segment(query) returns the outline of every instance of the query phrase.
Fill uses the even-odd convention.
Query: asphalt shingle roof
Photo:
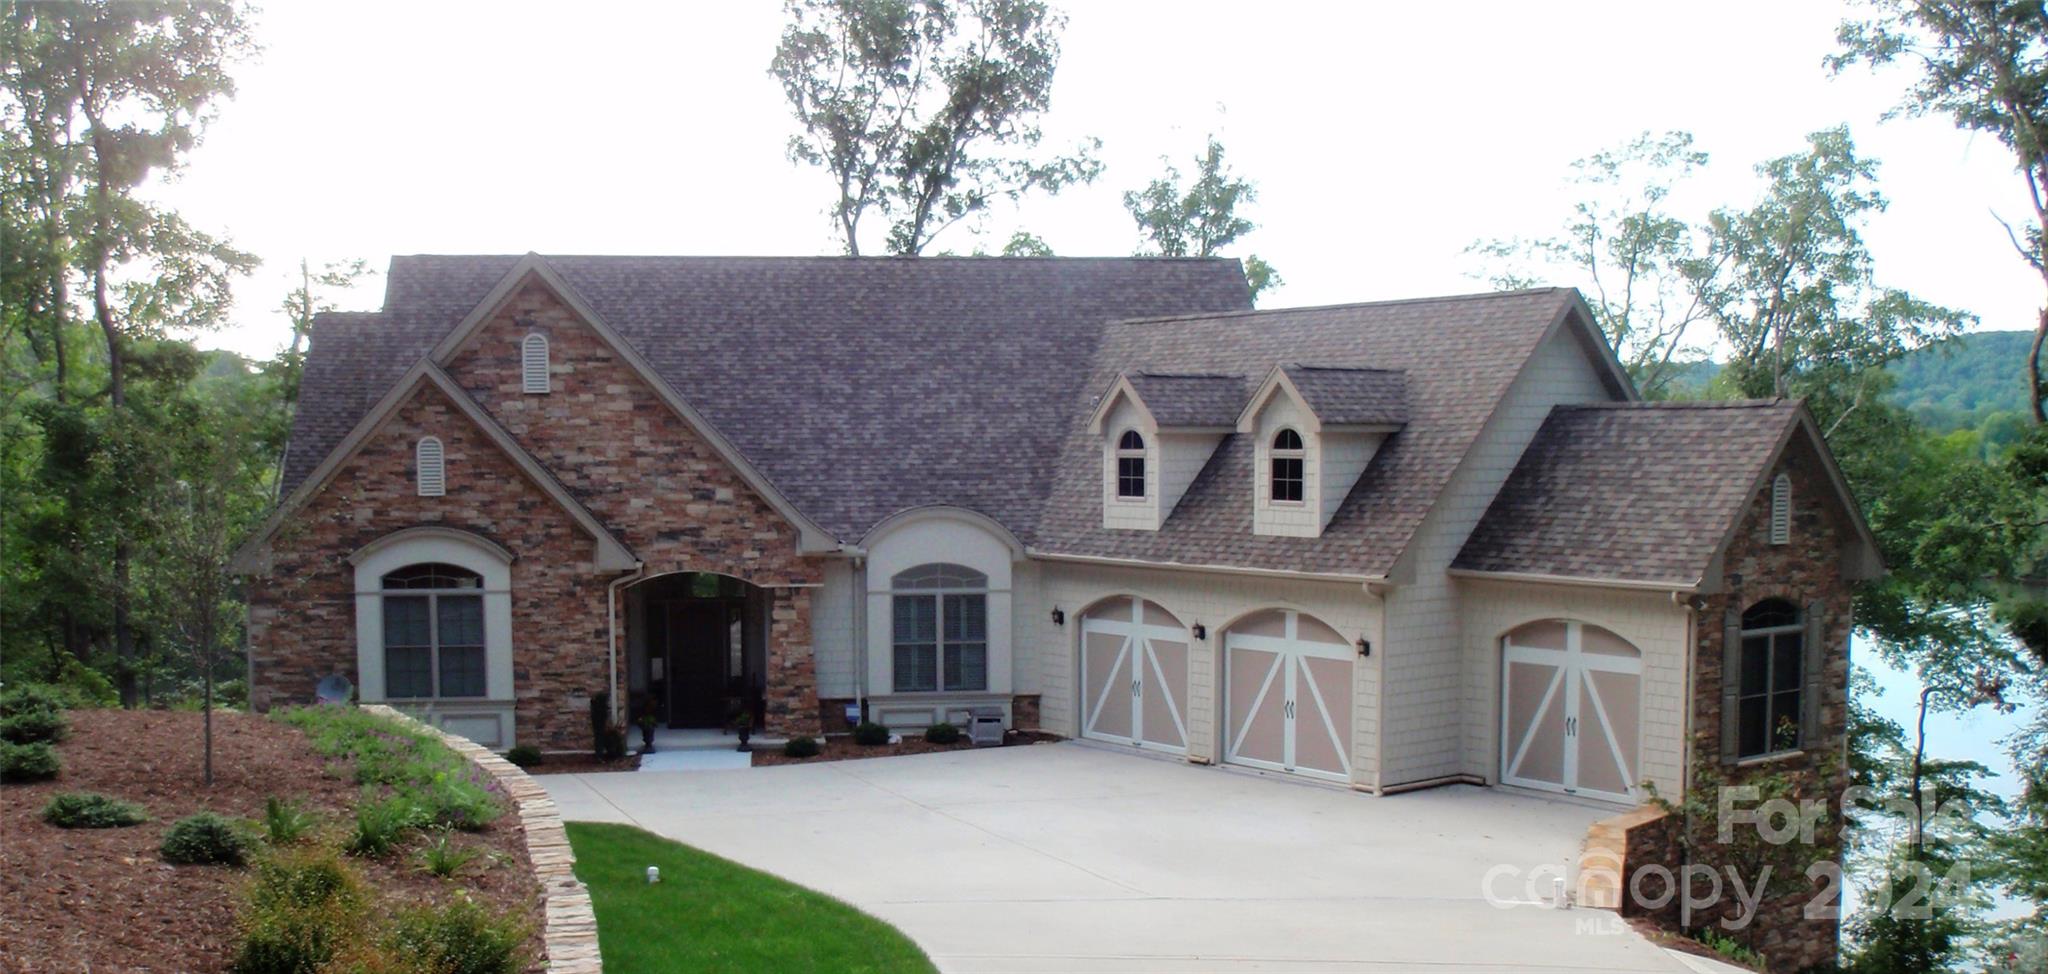
[[[1387,438],[1320,538],[1267,537],[1252,533],[1252,445],[1246,435],[1227,435],[1159,531],[1110,530],[1102,527],[1099,444],[1079,421],[1067,423],[1035,547],[1050,553],[1375,576],[1387,574],[1513,380],[1550,328],[1577,298],[1566,288],[1394,302],[1124,322],[1105,330],[1086,389],[1106,391],[1119,373],[1141,370],[1266,376],[1276,366],[1306,362],[1329,368],[1397,370],[1404,375],[1407,424]],[[1082,418],[1096,406],[1090,402],[1078,406]]]
[[[1405,374],[1398,370],[1324,367],[1316,365],[1283,365],[1283,370],[1321,423],[1332,425],[1367,424],[1402,424],[1407,418]]]
[[[1088,366],[1110,320],[1156,315],[1227,312],[1250,307],[1240,264],[1225,259],[565,257],[544,258],[578,294],[797,507],[843,541],[856,541],[876,522],[907,507],[944,503],[981,510],[1029,541],[1058,451],[1089,388]],[[393,258],[381,313],[321,315],[315,322],[285,474],[287,493],[308,475],[398,377],[459,323],[521,258],[510,256],[405,256]]]
[[[1610,403],[1560,407],[1552,411],[1452,565],[1457,569],[1686,584],[1699,581],[1749,497],[1754,480],[1799,414],[1798,404],[1785,401],[1679,403]]]
[[[1128,374],[1126,378],[1157,424],[1163,427],[1228,427],[1233,426],[1249,395],[1248,381],[1240,375],[1175,374],[1140,371]]]

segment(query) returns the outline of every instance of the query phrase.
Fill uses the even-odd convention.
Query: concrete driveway
[[[1640,937],[1605,911],[1489,905],[1482,888],[1491,869],[1506,869],[1492,885],[1497,898],[1527,901],[1530,870],[1573,863],[1584,828],[1605,812],[1580,805],[1462,786],[1381,799],[1282,779],[1155,760],[1084,744],[1057,744],[729,771],[541,776],[568,819],[630,823],[845,899],[901,928],[947,972],[1420,971],[1685,971],[1695,969]],[[1532,891],[1547,899],[1552,887],[1545,878]]]

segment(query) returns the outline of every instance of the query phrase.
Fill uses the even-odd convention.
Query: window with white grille
[[[547,339],[539,334],[530,334],[522,342],[522,371],[524,392],[530,394],[545,394],[550,392],[549,349]]]
[[[1788,475],[1781,473],[1773,480],[1771,500],[1770,544],[1780,545],[1789,543],[1791,508],[1791,482]]]
[[[428,436],[419,440],[416,446],[416,483],[418,495],[426,497],[444,496],[445,490],[445,462],[442,442],[436,437]]]

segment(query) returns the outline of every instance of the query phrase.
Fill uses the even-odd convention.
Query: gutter
[[[1542,573],[1500,572],[1451,568],[1445,573],[1454,577],[1484,580],[1636,590],[1672,593],[1676,596],[1696,594],[1701,587],[1698,580],[1688,583],[1556,575]]]
[[[1165,561],[1058,553],[1026,547],[1026,556],[1035,560],[1100,565],[1115,567],[1204,572],[1309,581],[1326,581],[1386,585],[1391,584],[1386,575],[1311,572],[1219,565],[1208,565]]]
[[[620,711],[618,668],[618,622],[617,599],[621,586],[641,579],[645,573],[644,562],[636,561],[630,574],[620,576],[608,584],[607,591],[608,635],[607,649],[608,667],[609,718],[612,723],[623,727]]]

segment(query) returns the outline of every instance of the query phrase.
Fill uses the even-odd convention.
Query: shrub
[[[451,832],[444,829],[420,851],[418,858],[420,870],[442,878],[453,877],[480,855],[479,850],[457,845]]]
[[[148,819],[144,809],[133,803],[94,793],[64,793],[53,796],[41,812],[44,821],[61,828],[111,828],[138,825]]]
[[[956,726],[945,722],[941,722],[927,727],[924,734],[924,739],[930,743],[944,745],[956,743],[960,738],[960,731]]]
[[[218,864],[239,866],[246,861],[249,843],[241,831],[228,819],[211,812],[201,812],[178,821],[172,825],[161,845],[160,852],[165,861],[175,864],[188,865]]]
[[[627,749],[626,739],[623,729],[614,724],[605,728],[597,738],[596,756],[599,761],[613,761],[624,757]]]
[[[423,824],[469,831],[480,831],[501,814],[503,809],[495,798],[496,782],[483,772],[465,764],[462,778],[439,777],[428,786],[409,786],[400,788],[398,792],[409,798],[420,810]]]
[[[355,826],[343,845],[350,854],[368,857],[380,857],[389,853],[404,841],[406,835],[425,821],[424,812],[406,795],[394,794],[378,799],[367,791],[355,807]]]
[[[313,816],[294,802],[288,802],[270,795],[266,798],[263,823],[269,842],[276,846],[290,845],[305,837],[315,824]]]
[[[521,768],[526,768],[540,765],[543,761],[543,756],[538,747],[529,744],[515,746],[506,752],[505,757],[507,761]]]
[[[870,721],[864,721],[855,726],[853,733],[853,737],[856,743],[865,746],[878,746],[887,744],[891,735],[889,729],[884,725]]]
[[[53,743],[64,739],[68,730],[67,720],[60,710],[27,710],[0,718],[0,739],[17,744],[27,744],[40,742]]]
[[[23,744],[0,741],[0,782],[21,783],[45,780],[56,777],[61,769],[56,752],[50,744],[42,742]]]
[[[523,925],[514,920],[497,918],[465,896],[440,909],[416,909],[402,913],[384,946],[392,955],[406,959],[412,969],[433,974],[515,974],[522,969],[525,960],[521,949],[527,933]]]
[[[10,687],[0,694],[0,717],[8,717],[20,714],[41,711],[59,711],[73,708],[78,702],[77,696],[67,688],[44,683],[31,683]]]
[[[229,969],[234,974],[311,974],[327,965],[340,950],[361,939],[368,901],[361,878],[331,851],[320,850],[262,863],[248,893],[248,909],[243,913],[241,934]]]
[[[807,758],[817,756],[821,751],[820,743],[814,738],[808,737],[794,737],[785,742],[782,749],[784,755],[793,758]]]

